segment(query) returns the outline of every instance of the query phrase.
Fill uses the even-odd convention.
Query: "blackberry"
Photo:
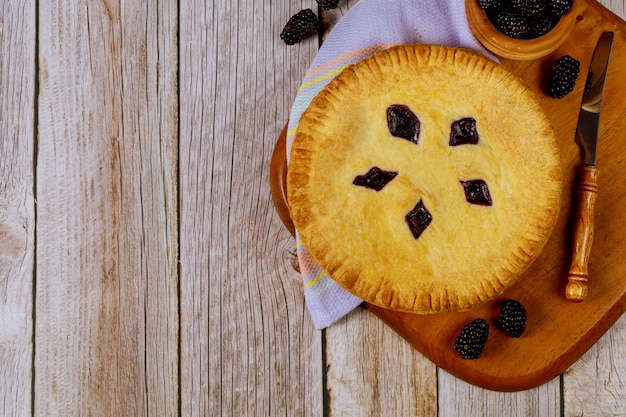
[[[478,0],[480,8],[487,11],[492,10],[496,10],[500,9],[501,5],[501,0]]]
[[[483,352],[488,336],[489,326],[485,319],[479,318],[465,325],[456,339],[454,344],[454,348],[460,355],[464,359],[478,359]]]
[[[499,11],[496,17],[496,26],[502,33],[511,38],[520,39],[526,36],[528,29],[526,20],[520,15],[511,10],[507,9]]]
[[[552,0],[548,2],[548,10],[551,15],[556,17],[560,17],[568,13],[572,6],[574,0]]]
[[[536,38],[541,36],[547,33],[554,27],[556,23],[550,17],[541,16],[529,22],[528,31],[528,38]]]
[[[339,1],[340,0],[316,0],[320,7],[327,10],[333,9],[337,8]]]
[[[290,17],[290,18],[280,34],[280,38],[288,45],[293,45],[316,34],[318,30],[318,19],[311,9],[304,9]]]
[[[533,19],[541,15],[545,11],[546,5],[545,0],[510,0],[511,8],[516,12],[522,17],[526,19]]]
[[[523,305],[519,301],[508,299],[502,301],[499,306],[500,310],[499,319],[497,323],[500,328],[506,332],[509,337],[518,338],[525,332],[526,311]]]
[[[568,55],[565,55],[555,61],[549,75],[548,81],[546,87],[546,91],[551,97],[559,99],[570,93],[573,89],[579,72],[580,66],[580,62]]]

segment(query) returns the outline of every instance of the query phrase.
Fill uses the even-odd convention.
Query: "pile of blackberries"
[[[572,6],[574,0],[477,0],[480,6],[485,12],[493,25],[506,35],[512,38],[519,39],[532,39],[537,38],[549,32],[558,22],[562,16],[569,12]]]

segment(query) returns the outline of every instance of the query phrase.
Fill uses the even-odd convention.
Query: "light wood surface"
[[[0,0],[0,416],[316,416],[425,415],[587,416],[626,415],[626,320],[623,316],[595,346],[561,376],[537,388],[516,393],[498,393],[471,386],[437,368],[368,311],[361,308],[325,331],[314,331],[303,301],[302,286],[292,264],[294,241],[273,208],[268,179],[272,148],[286,120],[299,83],[320,45],[315,38],[289,48],[278,37],[287,18],[306,6],[318,11],[314,0],[270,1],[255,0],[96,2]],[[323,16],[327,28],[357,1],[340,0],[340,8]],[[624,0],[602,1],[617,15],[626,17]],[[624,245],[623,232],[615,230],[616,245]]]

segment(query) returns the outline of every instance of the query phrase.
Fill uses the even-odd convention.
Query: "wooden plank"
[[[618,16],[620,16],[622,19],[626,18],[626,0],[599,0],[599,3],[603,4],[606,7]]]
[[[437,374],[435,365],[408,344],[395,332],[367,310],[359,308],[343,319],[326,329],[327,387],[329,397],[328,416],[428,416],[437,415]]]
[[[279,34],[289,17],[300,9],[285,2],[211,0],[180,3],[180,130],[181,300],[181,415],[186,416],[224,415],[267,416],[322,416],[322,363],[321,332],[315,331],[304,307],[301,280],[290,264],[295,243],[281,223],[273,207],[269,186],[269,163],[273,147],[285,122],[299,83],[318,47],[314,40],[290,47],[280,41]]]
[[[32,392],[31,388],[33,349],[32,339],[33,333],[32,308],[35,215],[34,189],[35,101],[35,74],[36,22],[35,1],[29,0],[21,1],[5,0],[0,2],[0,319],[0,416],[23,416],[31,414]]]
[[[533,389],[517,392],[496,392],[480,388],[469,384],[451,375],[439,368],[438,381],[438,393],[439,417],[446,417],[470,415],[523,417],[528,416],[557,417],[561,416],[561,389],[560,378],[556,378],[551,381]]]
[[[623,339],[626,334],[626,315],[620,318],[614,325],[577,363],[564,373],[564,416],[570,417],[579,416],[622,416],[626,415],[626,366],[624,359],[626,355],[626,346]]]
[[[39,7],[39,147],[37,171],[37,241],[34,415],[177,415],[178,406],[177,191],[177,84],[177,2],[164,0],[157,2],[40,2]]]

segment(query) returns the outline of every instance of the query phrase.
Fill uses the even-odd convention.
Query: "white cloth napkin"
[[[295,99],[290,116],[287,137],[287,161],[300,116],[318,92],[337,74],[345,67],[362,59],[379,50],[401,43],[416,43],[435,44],[472,49],[480,52],[494,59],[474,37],[468,25],[463,0],[362,0],[350,9],[332,30],[322,45],[303,81]],[[342,289],[314,262],[296,233],[297,254],[303,280],[305,299],[315,327],[321,329],[329,326],[358,306],[363,301]]]

